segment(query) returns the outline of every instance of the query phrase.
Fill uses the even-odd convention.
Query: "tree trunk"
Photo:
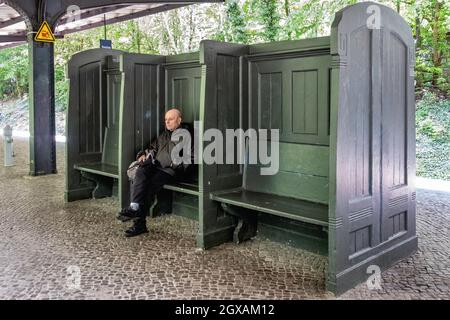
[[[435,1],[435,9],[433,13],[432,33],[432,55],[433,65],[436,69],[441,67],[441,52],[439,47],[440,39],[440,31],[439,29],[441,9],[441,5],[439,1]],[[435,72],[433,72],[433,77],[432,82],[433,86],[437,86],[438,74]]]
[[[421,20],[419,16],[419,12],[416,11],[415,23],[416,43],[416,52],[418,52],[422,49],[422,45],[421,26]],[[423,82],[422,73],[417,73],[416,76],[416,87],[421,88],[423,87]]]
[[[168,13],[163,13],[162,18],[163,23],[165,28],[168,35],[169,41],[173,49],[173,53],[176,54],[178,54],[177,46],[176,45],[172,31],[169,25],[168,20],[169,18]]]
[[[289,0],[285,0],[284,3],[284,7],[286,18],[286,20],[288,20],[290,16],[290,11],[289,4],[290,6]],[[291,40],[292,38],[292,30],[289,30],[288,33],[288,39]]]
[[[415,23],[416,39],[416,51],[417,51],[421,50],[422,46],[421,28],[421,21],[417,12],[417,15],[415,19]]]
[[[189,53],[192,49],[193,45],[193,40],[195,32],[195,25],[193,17],[193,11],[191,7],[189,7],[189,34],[188,49]]]

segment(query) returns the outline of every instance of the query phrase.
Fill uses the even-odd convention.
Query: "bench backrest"
[[[198,185],[198,166],[199,165],[192,163],[181,176],[177,177],[180,182],[190,183],[191,184]],[[189,131],[192,140],[191,141],[191,156],[193,157],[194,156],[193,151],[194,153],[194,140],[195,136],[194,127],[194,122],[182,122],[182,127]],[[192,162],[195,159],[191,158]]]
[[[107,98],[106,121],[105,135],[104,135],[102,155],[102,163],[114,166],[118,166],[119,152],[119,126],[121,90],[122,78],[122,74],[116,70],[118,63],[110,57],[108,59],[108,70],[106,70],[107,84]]]
[[[119,152],[119,130],[114,128],[105,128],[105,135],[103,147],[102,158],[102,163],[107,164],[113,166],[118,166]]]
[[[328,204],[329,148],[326,146],[319,146],[281,142],[279,152],[279,171],[274,175],[261,175],[262,164],[248,164],[248,145],[246,148],[246,163],[244,167],[243,187],[248,190],[265,193],[273,194],[321,203]],[[267,149],[270,150],[270,142]]]

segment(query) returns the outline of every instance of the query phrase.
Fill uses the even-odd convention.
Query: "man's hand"
[[[142,163],[143,162],[147,159],[146,158],[145,154],[141,156],[138,158],[138,161]]]

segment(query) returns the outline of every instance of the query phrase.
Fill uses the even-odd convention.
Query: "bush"
[[[417,145],[416,155],[417,153],[417,175],[424,177],[438,179],[450,180],[450,100],[443,98],[439,98],[434,92],[425,92],[421,100],[417,102],[416,111]]]

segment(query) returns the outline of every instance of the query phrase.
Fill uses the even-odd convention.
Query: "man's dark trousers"
[[[131,187],[131,202],[138,203],[140,208],[139,212],[139,216],[135,223],[139,225],[145,225],[147,212],[154,199],[155,195],[162,189],[164,185],[174,181],[174,177],[167,173],[159,169],[154,165],[150,164],[146,164],[139,167],[136,172],[135,178]]]

